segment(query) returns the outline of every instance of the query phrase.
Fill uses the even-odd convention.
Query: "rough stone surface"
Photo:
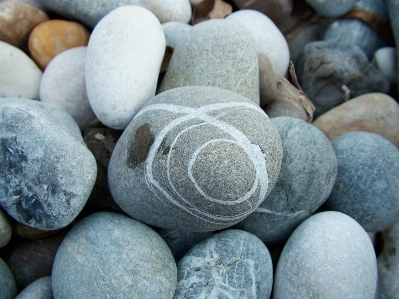
[[[393,98],[385,94],[379,93],[370,93],[352,99],[334,108],[317,118],[312,124],[321,131],[331,140],[345,133],[356,131],[365,131],[375,133],[384,137],[393,143],[399,148],[399,105]]]
[[[0,298],[7,299],[14,299],[17,294],[17,287],[13,276],[8,266],[4,261],[4,260],[0,258]]]
[[[215,19],[202,22],[193,26],[190,32],[183,36],[175,49],[167,71],[158,91],[158,93],[177,87],[188,86],[211,86],[233,91],[246,97],[259,105],[259,67],[255,44],[251,35],[247,30],[237,23],[223,19]]]
[[[288,298],[303,298],[338,299],[345,298],[374,299],[377,283],[377,264],[374,249],[369,236],[356,221],[344,214],[336,212],[322,212],[314,215],[307,219],[293,232],[282,251],[275,274],[273,293],[273,299]]]
[[[162,24],[162,26],[165,36],[166,41],[166,45],[175,48],[178,42],[181,38],[181,37],[192,29],[192,26],[188,24],[181,22],[173,21],[169,21],[171,22],[166,22]]]
[[[187,231],[210,231],[225,228],[238,222],[250,214],[263,201],[274,185],[279,173],[282,156],[281,140],[277,130],[263,111],[250,100],[234,92],[212,87],[197,86],[177,88],[161,93],[148,102],[135,117],[123,133],[112,154],[108,171],[108,179],[111,192],[118,205],[131,216],[145,223],[167,229]]]
[[[71,115],[79,126],[80,130],[83,131],[96,119],[89,102],[86,90],[85,67],[87,47],[76,47],[65,51],[57,55],[48,65],[43,75],[40,85],[40,100],[43,102],[54,103],[62,108]]]
[[[339,211],[352,217],[363,226],[366,231],[380,231],[389,227],[399,220],[399,149],[393,144],[385,138],[373,133],[367,132],[351,132],[342,135],[332,140],[332,144],[337,157],[338,167],[337,178],[333,189],[330,196],[324,205],[326,209]]]
[[[157,0],[141,0],[144,6],[148,9],[153,13],[154,13],[161,23],[172,21],[177,21],[187,23],[191,20],[192,11],[190,1],[188,0],[175,0],[171,1]]]
[[[351,9],[357,0],[331,0],[327,1],[323,0],[304,0],[309,4],[319,13],[324,16],[331,17],[338,17],[343,15]]]
[[[114,10],[101,20],[92,33],[88,47],[86,62],[86,86],[91,107],[100,121],[111,128],[118,129],[124,129],[144,103],[155,95],[158,77],[165,50],[165,38],[162,27],[155,15],[148,10],[138,6],[123,6]]]
[[[54,230],[68,225],[79,213],[85,204],[94,184],[96,176],[96,162],[90,151],[85,147],[81,135],[80,140],[68,132],[68,128],[62,123],[62,117],[74,122],[68,114],[56,105],[23,99],[3,98],[0,102],[0,136],[1,140],[0,153],[0,161],[3,166],[0,170],[0,205],[8,214],[21,223],[44,230]],[[49,111],[57,112],[51,115]],[[75,122],[75,128],[79,131]]]
[[[183,258],[178,264],[178,280],[175,298],[265,298],[269,298],[272,289],[273,277],[272,263],[269,251],[266,247],[258,238],[251,234],[240,230],[231,229],[219,233],[193,247]]]
[[[279,177],[273,189],[266,199],[252,214],[236,225],[236,227],[252,233],[262,240],[268,247],[279,245],[286,241],[294,229],[304,220],[312,214],[326,201],[332,190],[337,174],[337,162],[333,148],[330,142],[323,133],[313,126],[300,119],[289,117],[278,117],[270,120],[278,130],[282,139],[283,157]]]
[[[68,298],[171,298],[175,290],[177,273],[175,261],[168,247],[161,237],[153,230],[147,226],[124,215],[110,212],[100,212],[87,217],[76,224],[66,236],[57,253],[54,263],[52,274],[52,285],[54,297],[59,299]]]
[[[0,209],[0,248],[4,247],[10,241],[12,234],[12,230],[11,225],[5,213]]]
[[[18,295],[15,299],[51,299],[55,298],[53,296],[51,284],[51,276],[45,276],[34,281],[21,292]]]

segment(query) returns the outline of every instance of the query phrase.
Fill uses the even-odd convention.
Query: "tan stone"
[[[51,20],[40,24],[34,28],[29,37],[29,50],[32,58],[43,71],[51,60],[58,54],[71,48],[82,46],[87,46],[90,35],[89,31],[82,25],[76,22],[61,20]]]

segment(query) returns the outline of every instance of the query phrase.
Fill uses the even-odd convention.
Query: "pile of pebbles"
[[[399,286],[399,80],[398,76],[399,0],[254,0],[117,0],[1,0],[0,5],[0,298],[264,298],[389,299],[398,298]]]

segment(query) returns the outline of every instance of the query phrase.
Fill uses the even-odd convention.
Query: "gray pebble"
[[[166,46],[171,46],[169,47],[175,48],[181,38],[188,32],[192,29],[192,26],[188,24],[181,22],[175,21],[172,21],[168,22],[162,23],[162,27],[164,31],[166,42]]]
[[[53,299],[54,297],[52,292],[51,281],[51,276],[48,276],[40,278],[33,282],[28,286],[21,292],[18,295],[15,299]]]
[[[4,262],[2,258],[0,258],[0,298],[5,299],[14,299],[17,294],[17,287],[13,276],[7,264]]]
[[[0,209],[0,248],[4,247],[10,241],[12,234],[12,230],[11,225],[5,213]]]
[[[399,72],[399,22],[399,0],[386,0],[387,5],[388,7],[390,22],[392,29],[394,37],[395,42],[397,46],[396,48],[397,54],[397,64],[398,74]],[[399,75],[398,77],[397,85],[399,89]]]
[[[324,16],[331,17],[338,17],[343,15],[351,9],[356,1],[357,0],[331,0],[327,1],[323,0],[306,0],[306,2],[312,6],[317,12]]]

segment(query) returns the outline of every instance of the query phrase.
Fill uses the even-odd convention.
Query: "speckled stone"
[[[192,26],[188,24],[181,22],[173,21],[169,21],[171,22],[166,22],[162,24],[162,26],[165,36],[166,42],[166,46],[171,46],[169,47],[175,48],[178,42],[182,37],[182,36],[188,32],[192,29]]]
[[[202,22],[193,26],[190,32],[183,36],[175,49],[167,71],[158,91],[158,93],[178,87],[187,86],[210,86],[217,87],[236,92],[250,99],[259,105],[259,68],[257,55],[254,42],[250,33],[240,25],[234,22],[223,19],[215,19]]]
[[[274,186],[279,173],[282,156],[281,140],[277,130],[263,111],[250,100],[234,92],[212,87],[197,86],[171,89],[156,96],[142,108],[122,134],[112,154],[108,171],[108,180],[111,192],[116,202],[126,213],[140,221],[162,228],[185,231],[212,231],[228,227],[238,222],[250,214],[265,198]]]
[[[266,247],[258,238],[251,234],[240,230],[231,229],[216,234],[210,238],[194,246],[182,259],[178,264],[178,282],[174,299],[185,298],[269,298],[272,289],[273,277],[272,263],[269,251]]]
[[[350,132],[342,135],[332,140],[332,144],[337,157],[338,167],[337,178],[333,189],[330,196],[324,205],[325,209],[338,211],[346,214],[352,217],[362,225],[366,231],[380,231],[389,227],[399,220],[399,149],[393,144],[382,136],[368,132]]]
[[[336,212],[324,212],[313,215],[302,223],[292,234],[284,247],[277,265],[275,276],[273,292],[273,299],[287,298],[296,298],[301,299],[310,298],[331,299],[353,298],[374,299],[377,283],[377,264],[373,246],[368,235],[358,223],[346,215]]]
[[[53,299],[54,297],[52,292],[51,281],[51,276],[46,276],[36,280],[29,285],[21,292],[18,295],[15,299]]]
[[[177,270],[175,261],[168,247],[161,237],[153,230],[147,226],[124,215],[110,212],[100,212],[87,217],[76,224],[66,236],[57,253],[54,263],[52,274],[52,285],[54,297],[60,299],[69,298],[172,298],[176,285]]]
[[[62,118],[67,119],[74,123],[73,119],[64,111],[56,105],[24,99],[2,98],[0,102],[0,136],[1,140],[0,153],[0,161],[3,166],[0,170],[0,205],[8,214],[21,223],[44,230],[54,230],[67,226],[79,213],[85,204],[94,184],[96,176],[96,163],[92,153],[85,147],[81,134],[79,139],[70,133]],[[80,132],[75,122],[75,132]]]
[[[326,201],[332,190],[337,174],[337,161],[331,143],[322,132],[310,124],[300,119],[289,117],[277,117],[270,120],[278,130],[282,140],[283,156],[279,177],[273,189],[266,199],[252,214],[236,225],[236,227],[252,233],[262,240],[269,247],[283,244],[298,225],[312,214]]]
[[[12,234],[12,230],[11,225],[5,213],[0,209],[0,248],[4,247],[10,241]]]
[[[14,299],[17,294],[17,287],[13,276],[8,266],[4,261],[4,260],[0,258],[0,298],[5,299]]]
[[[354,5],[357,0],[331,0],[327,1],[323,0],[304,0],[309,4],[320,14],[324,16],[331,17],[338,17],[343,15],[351,9]]]
[[[153,13],[154,13],[161,23],[172,21],[176,21],[180,22],[189,23],[191,19],[192,13],[191,5],[189,0],[175,0],[171,1],[157,0],[141,0],[145,8],[149,9]]]

